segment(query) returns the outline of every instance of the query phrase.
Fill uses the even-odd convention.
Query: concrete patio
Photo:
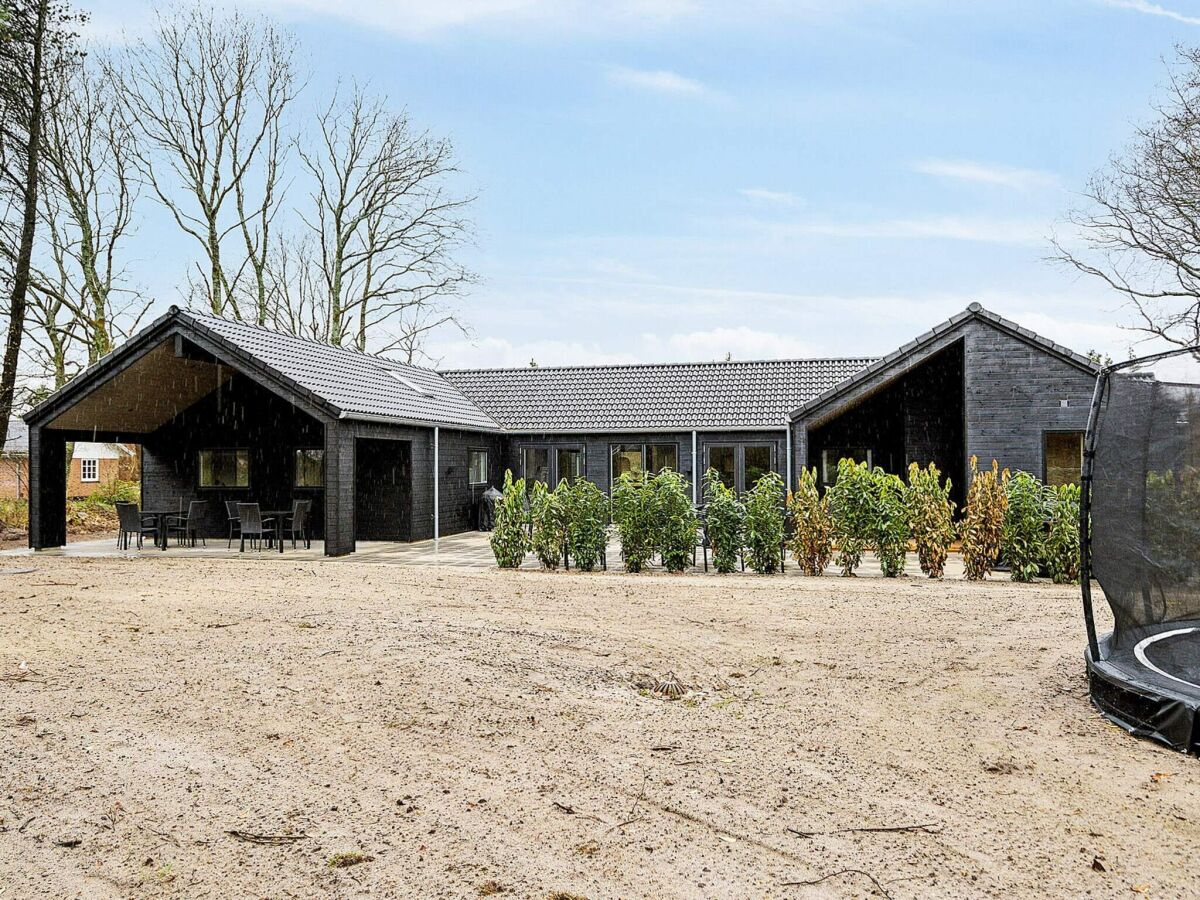
[[[496,567],[489,543],[489,532],[468,532],[442,538],[437,542],[430,540],[409,543],[374,541],[359,541],[355,553],[340,557],[325,557],[323,542],[314,540],[310,549],[298,545],[294,551],[288,542],[282,555],[277,549],[265,547],[240,553],[236,539],[230,549],[222,539],[209,540],[207,546],[179,546],[173,543],[164,551],[148,544],[140,550],[117,550],[115,537],[70,541],[66,547],[35,551],[23,548],[0,552],[0,557],[146,558],[249,559],[286,562],[309,561],[364,563],[387,565],[438,566],[485,569]],[[613,536],[607,550],[608,572],[623,572],[619,541]],[[882,577],[874,554],[866,553],[858,572],[859,577]],[[946,564],[946,578],[961,578],[963,573],[961,555],[952,552]],[[909,553],[906,575],[921,576],[916,556]],[[521,566],[525,570],[538,570],[542,566],[531,553]],[[798,576],[802,573],[789,557],[784,576]],[[691,572],[703,573],[702,557],[697,550],[697,565]],[[647,572],[665,573],[663,566],[657,564],[647,567]],[[838,570],[832,564],[826,572],[834,576]]]

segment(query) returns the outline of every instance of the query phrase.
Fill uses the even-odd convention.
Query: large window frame
[[[80,481],[84,483],[95,483],[99,482],[99,458],[80,458]]]
[[[487,448],[477,447],[470,447],[468,451],[467,474],[468,486],[475,487],[490,484],[489,452]],[[482,471],[481,475],[475,471],[478,458],[482,458]]]
[[[680,445],[678,441],[625,441],[610,443],[608,456],[609,464],[609,481],[610,491],[616,480],[613,462],[617,452],[617,448],[630,448],[620,452],[631,452],[636,447],[640,456],[639,470],[653,474],[666,468],[671,468],[675,471],[679,471]],[[674,456],[675,466],[661,466],[651,473],[647,463],[651,448],[669,448]]]
[[[1085,432],[1078,429],[1047,429],[1042,432],[1042,479],[1044,484],[1051,485],[1049,461],[1049,447],[1050,439],[1055,436],[1073,436],[1077,439],[1079,447],[1079,468],[1075,473],[1075,479],[1069,483],[1079,485],[1081,480]]]
[[[325,451],[323,447],[294,447],[293,457],[292,486],[294,490],[323,490],[325,486]],[[319,454],[319,457],[310,457],[320,461],[320,484],[300,484],[300,477],[302,467],[301,460],[303,454]]]
[[[825,487],[831,487],[836,481],[837,471],[840,460],[846,458],[846,451],[854,449],[860,449],[865,451],[865,461],[852,454],[849,456],[857,463],[866,462],[868,469],[874,469],[873,450],[870,448],[835,448],[822,448],[821,455],[820,476],[821,484]]]
[[[560,452],[578,452],[580,477],[586,477],[586,445],[582,443],[571,443],[531,443],[518,445],[517,449],[520,454],[521,466],[521,477],[525,479],[527,488],[531,486],[531,481],[527,469],[528,451],[545,451],[547,455],[547,487],[554,488],[566,476],[560,469]]]
[[[234,490],[241,491],[250,489],[253,481],[252,462],[250,450],[245,447],[210,447],[197,450],[197,456],[196,485],[198,490]],[[202,458],[205,453],[214,454],[227,453],[234,454],[234,468],[236,472],[239,466],[237,457],[244,454],[246,479],[245,484],[203,484],[203,477],[204,467]]]
[[[711,462],[713,450],[732,450],[734,455],[733,466],[733,478],[734,484],[729,487],[739,494],[743,494],[754,486],[746,484],[746,449],[751,448],[768,450],[769,460],[764,473],[778,471],[778,449],[776,443],[769,441],[714,441],[705,443],[703,450],[704,471],[714,467]]]

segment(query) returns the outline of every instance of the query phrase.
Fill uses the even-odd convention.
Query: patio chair
[[[118,548],[128,550],[130,546],[130,536],[137,535],[137,549],[142,549],[144,535],[148,534],[155,538],[157,534],[157,524],[147,524],[146,518],[139,511],[137,504],[133,503],[120,503],[116,505],[119,525]]]
[[[274,518],[263,519],[259,503],[238,503],[237,505],[240,537],[240,552],[244,552],[246,539],[250,537],[252,549],[261,548],[263,539],[271,540],[274,536]]]
[[[228,528],[228,532],[227,549],[230,549],[235,528],[240,529],[240,522],[238,514],[238,502],[234,500],[226,500],[225,504],[227,516]]]
[[[284,535],[290,534],[293,549],[295,549],[298,535],[304,543],[305,549],[311,548],[311,542],[308,530],[308,519],[312,502],[309,498],[302,500],[293,500],[292,514],[284,518]]]
[[[203,545],[207,546],[203,535],[199,533],[199,527],[208,501],[191,500],[188,505],[187,513],[183,516],[172,516],[167,523],[168,533],[176,533],[178,543],[183,544],[190,540],[190,546],[194,547],[198,534]]]

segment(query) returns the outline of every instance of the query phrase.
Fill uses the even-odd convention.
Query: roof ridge
[[[861,355],[851,356],[764,358],[741,360],[718,360],[679,362],[599,363],[572,365],[492,367],[445,369],[432,370],[442,375],[461,374],[500,373],[598,370],[602,369],[617,370],[681,368],[699,367],[740,366],[775,364],[870,363],[882,357]]]

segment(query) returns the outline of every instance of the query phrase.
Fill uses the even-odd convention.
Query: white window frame
[[[95,483],[99,482],[99,458],[80,458],[80,481],[86,483]]]
[[[489,484],[489,467],[488,450],[484,448],[469,448],[468,453],[468,482],[469,486],[475,486]],[[472,463],[476,456],[482,456],[482,477],[477,481],[475,474],[472,470]]]

